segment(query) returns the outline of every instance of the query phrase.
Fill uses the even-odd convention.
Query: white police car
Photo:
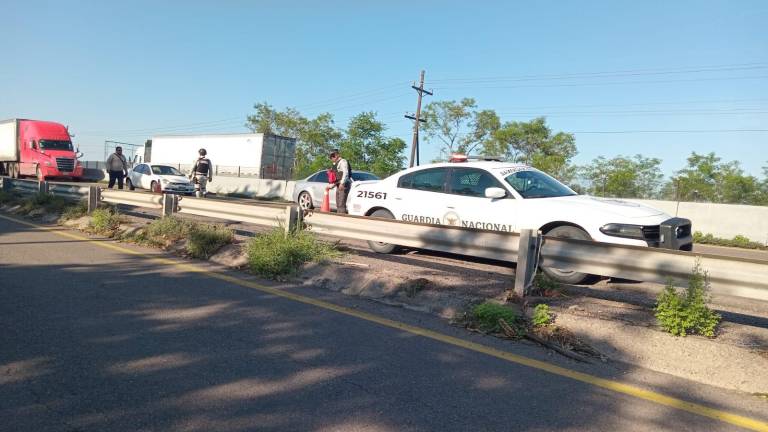
[[[448,225],[487,230],[514,232],[529,228],[543,231],[545,235],[631,245],[658,247],[691,251],[692,244],[690,220],[672,217],[658,210],[639,204],[619,200],[580,195],[548,175],[534,168],[524,165],[494,161],[470,161],[460,157],[454,162],[424,165],[405,170],[380,181],[357,182],[352,186],[348,201],[349,214],[393,219],[435,225]],[[591,276],[567,270],[543,269],[552,277],[566,283],[583,283]],[[375,252],[392,253],[398,246],[386,243],[368,242]]]

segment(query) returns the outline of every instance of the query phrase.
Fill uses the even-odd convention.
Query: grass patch
[[[100,208],[93,211],[89,227],[93,232],[111,237],[115,235],[120,225],[120,215],[114,208]]]
[[[539,304],[534,308],[534,312],[532,318],[532,324],[536,327],[546,326],[552,323],[552,315],[549,306],[546,304]]]
[[[318,262],[338,256],[340,252],[330,245],[317,240],[314,234],[306,231],[298,231],[286,236],[282,229],[275,229],[265,234],[261,234],[249,241],[247,248],[249,267],[252,272],[261,276],[272,278],[296,273],[302,264],[309,262]]]
[[[19,200],[19,196],[16,194],[12,192],[8,192],[3,190],[0,190],[0,205],[9,204],[17,202]]]
[[[748,238],[742,235],[737,235],[731,239],[727,239],[715,237],[710,233],[704,234],[697,230],[693,235],[693,239],[694,243],[703,244],[750,249],[768,250],[768,246],[758,242],[752,241]]]
[[[78,203],[73,205],[69,205],[64,208],[61,213],[60,221],[64,221],[68,220],[77,219],[86,215],[87,213],[88,205],[86,201],[81,201]]]
[[[50,194],[38,193],[25,200],[22,205],[22,210],[27,213],[31,212],[38,209],[42,209],[47,212],[52,213],[61,213],[69,204],[64,198]]]
[[[695,333],[710,337],[715,336],[715,329],[722,317],[708,307],[710,285],[707,273],[702,271],[700,263],[697,262],[690,277],[687,289],[681,292],[676,289],[670,281],[657,299],[657,304],[655,308],[655,315],[659,323],[664,330],[676,336],[684,336]]]
[[[562,285],[542,272],[538,271],[534,277],[533,284],[532,294],[547,297],[557,297],[562,295],[563,290]]]
[[[187,247],[187,251],[192,257],[202,259],[207,259],[222,247],[232,242],[234,238],[234,234],[232,230],[221,226],[211,225],[194,224],[190,227]]]
[[[502,320],[517,332],[521,337],[525,332],[523,319],[513,310],[506,306],[493,302],[487,301],[472,308],[472,317],[473,325],[482,331],[492,333],[497,333],[502,331],[499,321]]]
[[[140,238],[140,242],[147,243],[153,246],[164,247],[170,244],[183,239],[187,237],[192,224],[177,217],[170,216],[155,220],[144,229]]]

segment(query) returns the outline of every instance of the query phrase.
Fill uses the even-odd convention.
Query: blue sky
[[[388,126],[388,134],[411,141],[411,123],[401,115],[415,109],[416,95],[409,85],[426,69],[426,87],[435,91],[428,101],[476,98],[479,108],[495,109],[504,120],[527,120],[544,114],[553,130],[576,133],[577,163],[589,163],[594,157],[638,154],[661,158],[667,176],[683,166],[690,152],[714,152],[725,160],[739,160],[747,172],[759,176],[768,159],[768,1],[555,1],[515,2],[403,1],[369,2],[337,1],[311,2],[280,1],[50,2],[0,0],[0,36],[4,54],[0,59],[0,119],[18,117],[59,121],[68,124],[87,160],[102,159],[105,139],[139,143],[155,134],[245,132],[244,121],[256,102],[265,101],[279,109],[293,106],[307,116],[329,111],[343,128],[349,117],[362,111],[375,111]],[[422,143],[422,160],[437,156],[438,143]]]

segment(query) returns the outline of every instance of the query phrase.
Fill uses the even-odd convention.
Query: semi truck
[[[70,178],[76,180],[82,179],[84,169],[78,160],[83,154],[74,148],[67,128],[59,123],[46,121],[18,119],[0,121],[0,174],[17,178],[25,176],[35,176],[41,181],[51,178]]]
[[[131,160],[135,164],[144,162],[172,165],[185,172],[189,169],[198,156],[199,149],[204,148],[214,165],[214,169],[217,175],[245,176],[266,179],[291,179],[297,141],[293,138],[261,133],[242,134],[175,135],[156,136],[137,149]]]

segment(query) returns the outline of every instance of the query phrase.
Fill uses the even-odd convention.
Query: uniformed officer
[[[212,181],[213,170],[211,161],[206,157],[207,152],[203,147],[199,151],[199,157],[193,164],[189,178],[194,180],[196,197],[200,198],[204,198],[207,193],[206,187],[207,183]]]
[[[337,213],[344,214],[348,214],[346,203],[352,181],[351,172],[351,167],[349,163],[346,159],[342,158],[338,149],[333,149],[329,156],[333,164],[332,170],[335,174],[336,181],[325,189],[329,190],[335,187],[337,189],[336,194]]]

